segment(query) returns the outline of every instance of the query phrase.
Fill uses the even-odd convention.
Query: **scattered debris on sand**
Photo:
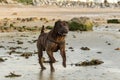
[[[19,77],[20,77],[22,76],[14,73],[15,72],[10,72],[9,75],[4,76],[7,78]]]
[[[111,43],[107,41],[104,43],[108,43],[106,44],[111,45]]]
[[[90,50],[90,48],[86,47],[81,47],[81,50]]]
[[[0,48],[6,48],[4,46],[0,45]]]
[[[10,55],[14,54],[13,53],[19,54],[23,53],[18,51],[12,50],[8,52],[6,52]]]
[[[73,47],[69,47],[69,49],[73,49]]]
[[[75,50],[70,50],[73,51]]]
[[[69,47],[70,50],[73,51],[74,51],[74,48],[73,47]]]
[[[22,49],[22,47],[18,46],[16,47],[10,47],[9,50],[11,50]]]
[[[68,45],[68,43],[65,44]]]
[[[99,54],[103,53],[99,51],[95,53],[97,53]]]
[[[0,62],[4,62],[5,60],[4,59],[0,57]]]
[[[31,56],[32,56],[33,53],[29,52],[26,52],[20,55],[24,57],[27,59]]]
[[[115,50],[120,50],[120,48],[116,48]]]
[[[73,38],[77,38],[75,37],[77,36],[73,35],[72,34]]]
[[[111,45],[111,43],[108,43],[108,45]]]
[[[23,44],[23,42],[18,40],[17,43],[18,44]]]
[[[32,44],[37,42],[37,40],[31,40],[33,41],[28,41],[28,43]]]
[[[84,61],[80,63],[76,63],[75,66],[90,66],[95,65],[99,65],[103,63],[104,63],[104,62],[97,59],[93,59],[90,61]]]
[[[120,32],[120,28],[118,31]]]

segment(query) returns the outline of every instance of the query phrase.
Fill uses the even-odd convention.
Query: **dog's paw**
[[[66,64],[67,63],[63,62],[63,67],[67,68],[66,67]]]
[[[46,68],[47,67],[42,67],[41,70],[45,70]]]

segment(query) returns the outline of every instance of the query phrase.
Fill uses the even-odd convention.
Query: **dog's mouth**
[[[65,36],[69,33],[67,32],[59,32],[57,33],[61,36]]]

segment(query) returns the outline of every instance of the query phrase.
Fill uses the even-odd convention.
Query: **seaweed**
[[[0,62],[4,62],[5,60],[4,59],[0,57]]]
[[[19,56],[25,57],[27,59],[31,56],[32,56],[33,53],[29,52],[26,52],[22,54]]]
[[[93,59],[90,61],[84,61],[80,63],[76,63],[75,66],[90,66],[95,65],[99,65],[103,63],[104,63],[104,62],[97,59]]]
[[[9,75],[4,76],[7,78],[19,77],[20,77],[22,76],[14,73],[15,72],[10,72]]]
[[[90,50],[90,48],[86,47],[81,47],[81,50]]]

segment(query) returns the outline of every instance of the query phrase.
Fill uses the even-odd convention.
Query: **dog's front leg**
[[[55,58],[53,56],[53,52],[51,51],[47,51],[48,57],[49,55],[50,63],[51,72],[54,72],[55,70],[53,66],[54,61],[55,63]]]
[[[60,53],[62,57],[63,61],[62,65],[65,67],[66,67],[66,56],[65,49],[65,45],[63,45],[62,47],[61,45],[60,52]]]

